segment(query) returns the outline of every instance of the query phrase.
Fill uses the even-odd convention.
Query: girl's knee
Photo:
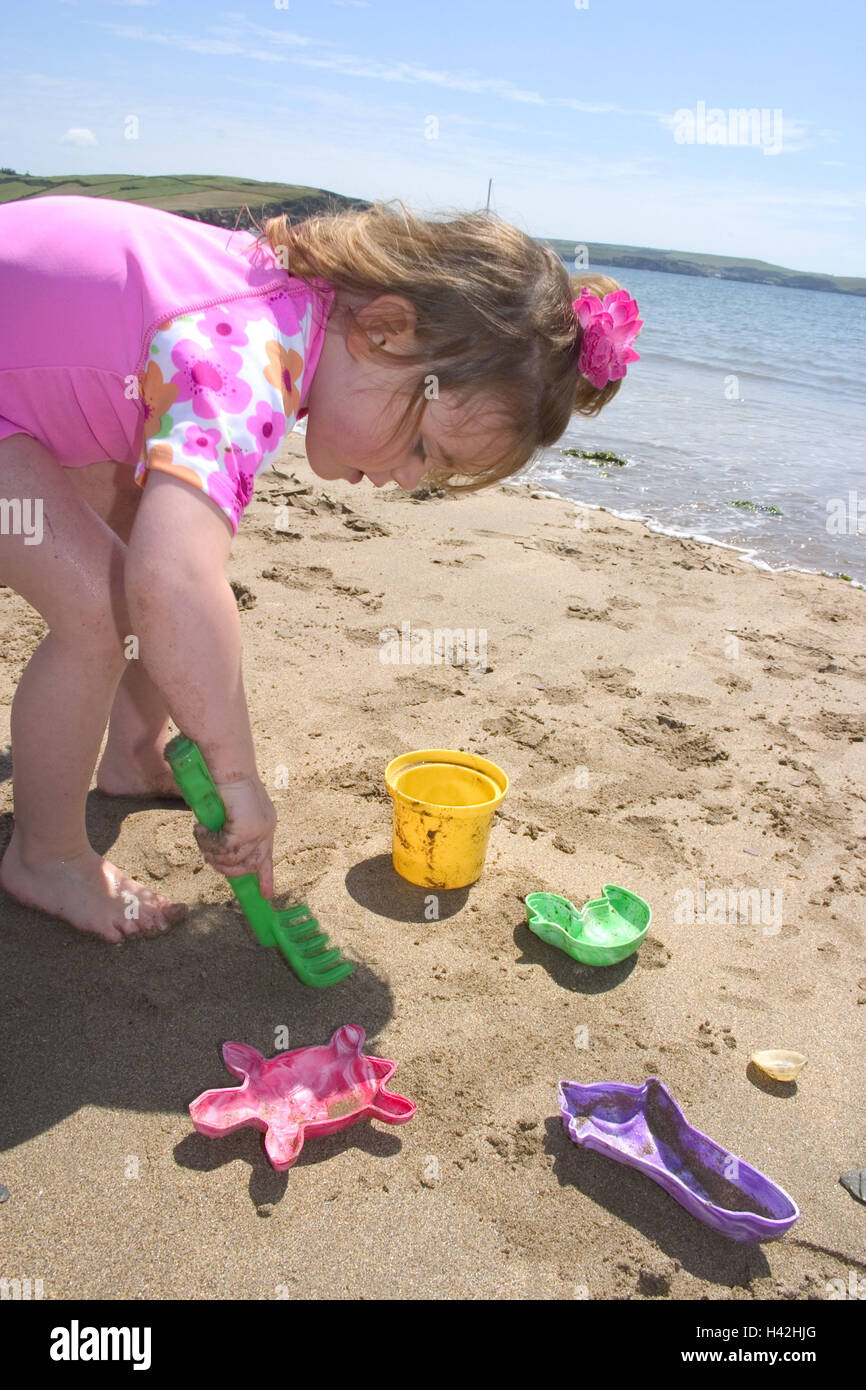
[[[58,639],[76,644],[82,650],[113,665],[124,663],[124,647],[132,635],[124,585],[124,566],[126,549],[118,539],[114,538],[98,571],[76,576],[63,595],[57,595],[50,627]]]

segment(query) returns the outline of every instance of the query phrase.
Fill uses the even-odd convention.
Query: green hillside
[[[138,203],[217,225],[233,228],[245,205],[258,220],[285,212],[298,219],[314,213],[368,205],[361,200],[349,198],[318,188],[216,176],[157,176],[97,175],[76,177],[24,175],[0,171],[0,203],[25,198],[64,195],[93,196]],[[249,221],[244,213],[238,225],[250,227]]]
[[[856,295],[866,295],[866,279],[796,271],[762,261],[708,254],[649,248],[641,248],[600,243],[583,243],[587,249],[590,266],[598,264],[627,269],[642,269],[709,278],[716,278]],[[573,261],[575,254],[575,242],[561,239],[543,239],[566,261]]]
[[[296,221],[318,212],[370,206],[366,201],[317,188],[218,176],[161,176],[95,175],[76,177],[23,175],[10,170],[0,170],[0,203],[49,195],[84,195],[136,202],[225,227],[251,226],[244,207],[258,220],[285,212]],[[866,296],[866,279],[800,272],[761,261],[708,254],[588,242],[587,249],[590,264],[751,282]],[[540,238],[568,262],[575,257],[575,242],[562,239]]]

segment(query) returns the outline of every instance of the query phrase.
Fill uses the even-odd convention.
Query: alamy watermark
[[[68,1327],[60,1325],[52,1329],[49,1356],[54,1361],[119,1361],[132,1362],[134,1370],[148,1370],[151,1365],[151,1351],[152,1331],[150,1327],[131,1326],[81,1326],[77,1319],[73,1319]]]
[[[408,620],[402,620],[399,630],[392,626],[379,631],[379,659],[382,664],[409,665],[445,664],[464,667],[472,673],[484,673],[487,669],[487,629],[463,628],[413,628]]]
[[[5,1278],[0,1278],[0,1300],[24,1301],[33,1300],[42,1300],[44,1296],[44,1284],[41,1278],[24,1277],[20,1278]]]
[[[704,144],[724,146],[750,146],[762,148],[765,155],[781,153],[783,138],[783,120],[781,108],[729,108],[707,108],[705,101],[698,101],[694,111],[688,108],[679,108],[673,116],[673,131],[675,142],[682,144]]]
[[[847,1284],[840,1278],[831,1279],[825,1285],[825,1290],[830,1301],[834,1301],[851,1299],[855,1300],[866,1301],[866,1278],[859,1278],[854,1270],[850,1270]]]
[[[848,490],[847,499],[839,497],[829,498],[826,503],[826,532],[831,535],[855,535],[866,536],[866,494],[858,496],[857,490]]]
[[[24,536],[24,545],[41,544],[43,536],[43,498],[0,498],[0,534],[5,535],[11,534]]]
[[[742,923],[761,925],[763,936],[779,935],[783,924],[783,894],[781,889],[742,888],[738,889],[708,889],[703,880],[699,880],[696,889],[678,889],[675,893],[674,921],[678,924],[736,925]]]

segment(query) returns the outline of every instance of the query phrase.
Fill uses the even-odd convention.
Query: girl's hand
[[[193,832],[206,862],[219,872],[229,877],[236,877],[249,873],[257,873],[262,897],[272,899],[274,888],[273,859],[273,841],[278,815],[262,782],[257,778],[227,783],[215,783],[226,810],[226,819],[223,829],[218,832],[209,831],[199,823],[194,824]]]

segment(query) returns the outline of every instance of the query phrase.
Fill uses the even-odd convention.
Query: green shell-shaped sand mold
[[[528,926],[539,937],[582,963],[595,966],[609,966],[624,960],[638,949],[649,928],[651,913],[648,903],[637,895],[617,885],[608,884],[603,887],[604,897],[588,901],[580,911],[567,899],[557,894],[538,892],[528,894],[525,898]]]

